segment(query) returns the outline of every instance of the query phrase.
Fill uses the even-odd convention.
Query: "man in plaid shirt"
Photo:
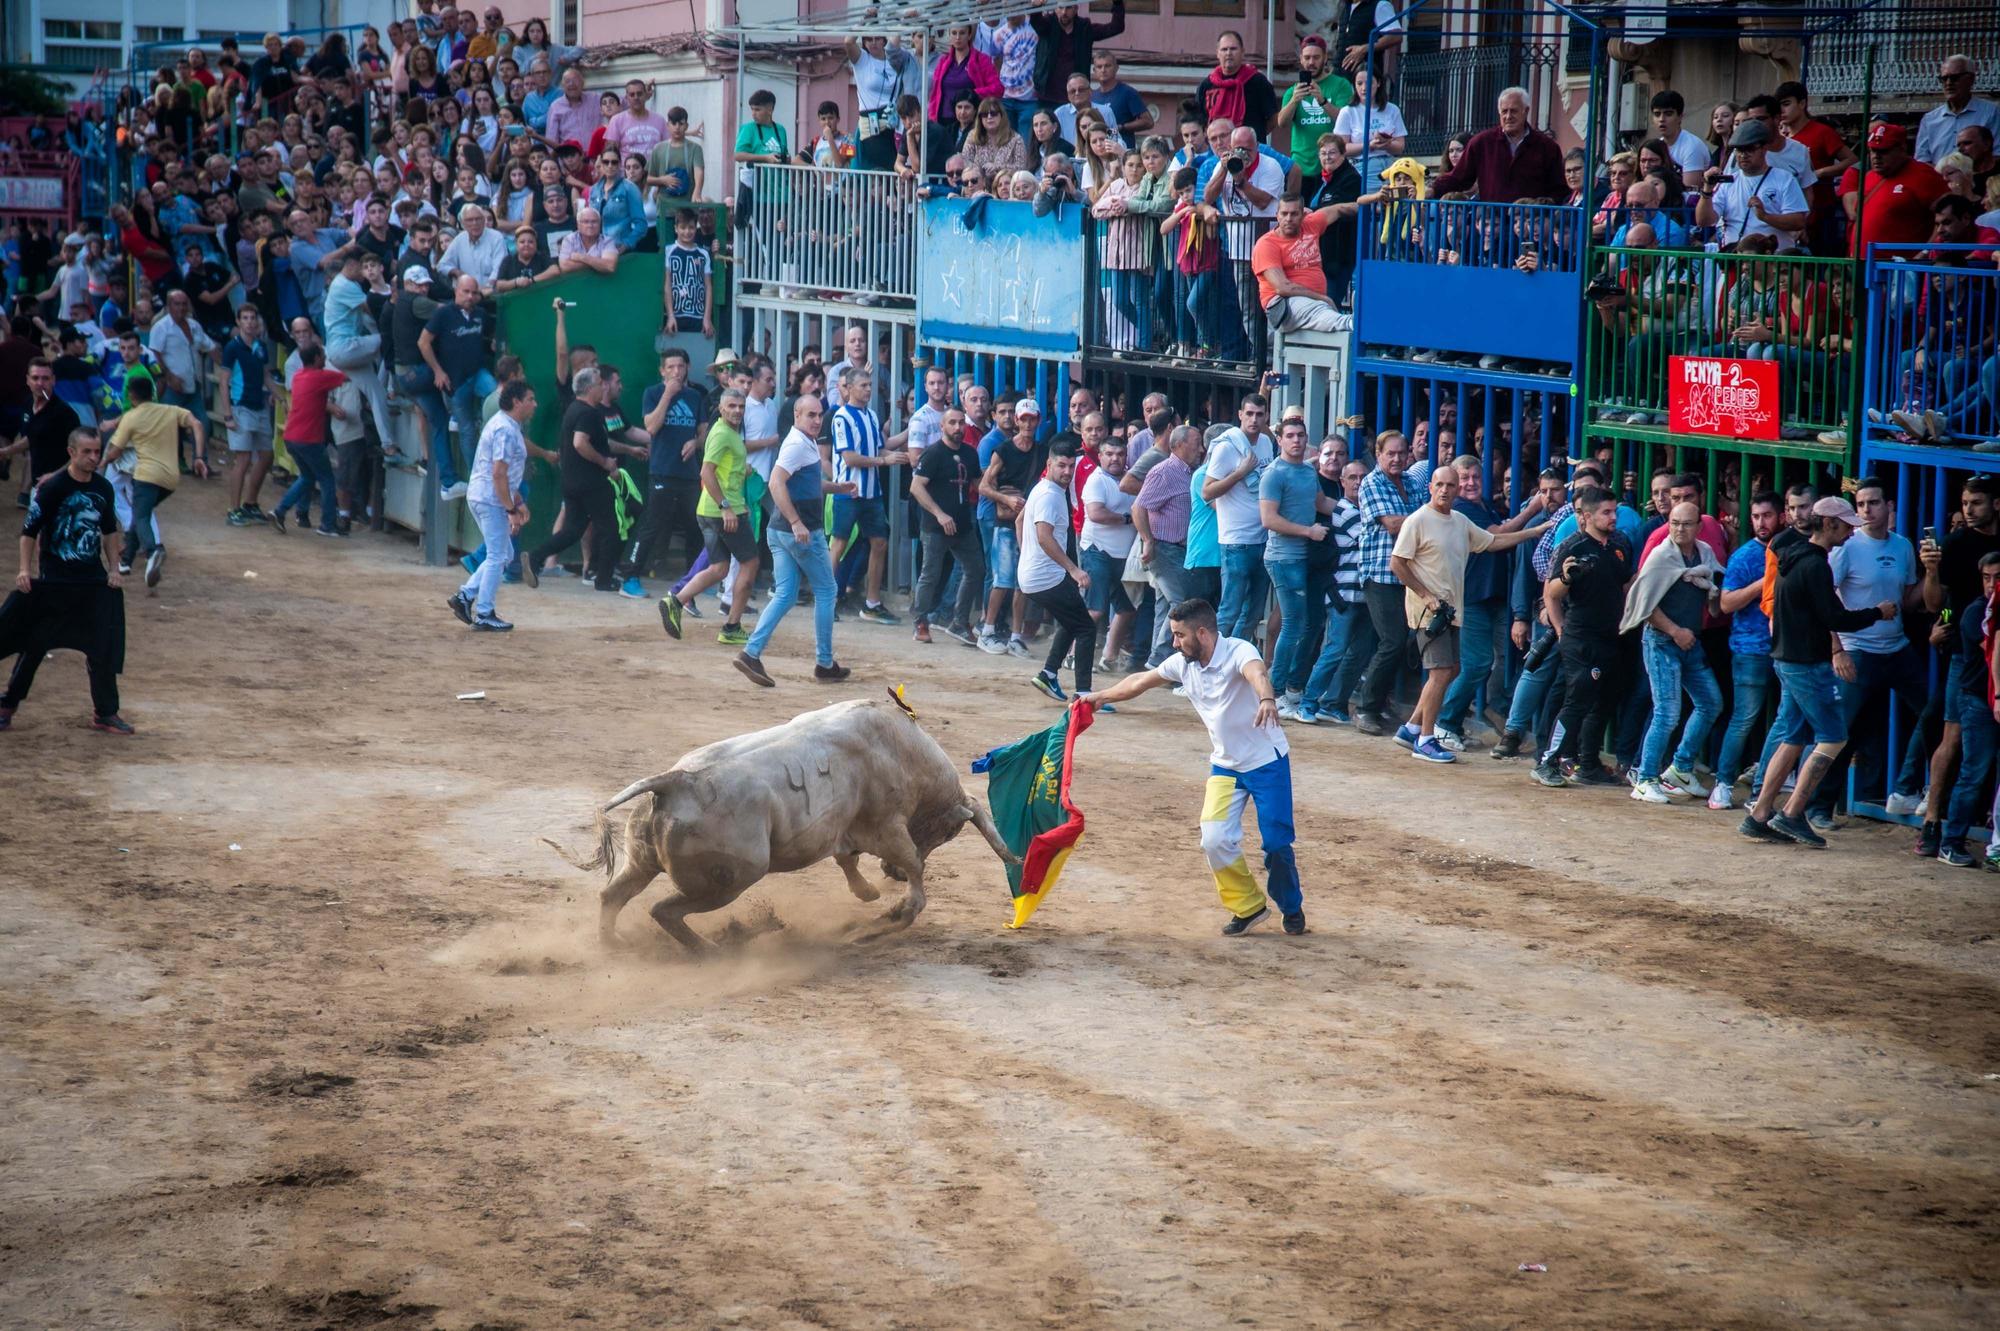
[[[1375,446],[1376,468],[1362,483],[1358,497],[1363,530],[1358,558],[1366,618],[1358,624],[1348,651],[1359,655],[1372,643],[1373,653],[1360,686],[1354,721],[1363,734],[1388,735],[1394,729],[1385,712],[1404,656],[1408,632],[1404,607],[1405,590],[1391,570],[1390,555],[1404,520],[1425,498],[1404,476],[1410,457],[1409,443],[1402,432],[1391,430],[1378,435]]]

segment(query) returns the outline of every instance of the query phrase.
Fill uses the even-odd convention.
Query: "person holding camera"
[[[1734,248],[1749,234],[1771,235],[1780,254],[1797,247],[1809,216],[1808,206],[1800,187],[1789,173],[1773,170],[1768,159],[1773,135],[1765,122],[1752,119],[1739,123],[1727,145],[1735,152],[1735,175],[1728,174],[1718,165],[1706,169],[1694,212],[1697,226],[1717,228],[1717,239],[1726,248]]]
[[[1421,760],[1436,763],[1456,762],[1456,755],[1439,742],[1435,727],[1443,699],[1460,666],[1458,607],[1462,603],[1467,564],[1472,552],[1502,552],[1542,535],[1547,523],[1511,532],[1493,532],[1479,526],[1455,507],[1460,492],[1457,469],[1443,465],[1431,472],[1428,503],[1415,509],[1401,524],[1390,557],[1391,569],[1404,588],[1406,620],[1416,633],[1426,678],[1413,712],[1393,737]]]

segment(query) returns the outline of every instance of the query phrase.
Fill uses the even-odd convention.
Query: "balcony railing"
[[[1714,357],[1775,362],[1777,369],[1777,452],[1842,454],[1845,445],[1818,436],[1843,427],[1855,370],[1853,265],[1845,259],[1609,247],[1595,251],[1603,266],[1591,287],[1585,391],[1590,433],[1699,446],[1709,441],[1701,434],[1675,433],[1670,426],[1670,373],[1673,357]]]
[[[744,282],[777,286],[781,289],[876,301],[913,301],[916,290],[916,183],[891,172],[762,165],[755,168],[750,209],[738,211],[738,258]]]
[[[1992,248],[1974,245],[1874,246],[1869,267],[1869,329],[1863,432],[1871,440],[1969,448],[2000,437],[2000,271],[1993,268]]]
[[[1226,373],[1249,373],[1263,364],[1270,338],[1250,260],[1254,244],[1272,225],[1271,218],[1228,217],[1197,240],[1213,248],[1212,262],[1198,272],[1182,272],[1186,238],[1179,232],[1160,234],[1161,217],[1130,216],[1090,219],[1086,236],[1085,346],[1095,354],[1135,360],[1170,360]]]
[[[1572,366],[1579,358],[1578,332],[1584,245],[1589,216],[1584,209],[1555,205],[1396,200],[1365,206],[1361,215],[1357,285],[1358,339],[1366,348],[1420,348],[1429,352],[1501,357],[1517,365]]]
[[[1873,91],[1874,98],[1935,98],[1939,93],[1938,73],[1941,61],[1952,53],[1970,55],[1981,71],[1979,94],[1991,96],[1995,90],[1995,71],[2000,68],[2000,23],[1995,22],[1992,9],[1966,0],[1893,0],[1874,9],[1866,21],[1838,25],[1812,39],[1803,75],[1817,101],[1860,99],[1869,91],[1868,47],[1874,46]]]

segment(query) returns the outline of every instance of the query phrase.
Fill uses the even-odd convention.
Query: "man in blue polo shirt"
[[[885,448],[881,424],[869,404],[873,375],[866,369],[849,364],[841,367],[837,389],[842,403],[833,413],[832,430],[836,482],[855,485],[854,494],[836,494],[833,503],[833,537],[829,554],[838,569],[850,543],[857,536],[869,542],[865,598],[859,618],[873,623],[894,624],[902,622],[879,600],[886,564],[889,529],[883,470],[909,461],[906,453]]]

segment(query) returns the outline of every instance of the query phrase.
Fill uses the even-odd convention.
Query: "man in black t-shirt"
[[[563,503],[561,520],[548,539],[528,555],[523,567],[525,577],[538,570],[549,557],[561,553],[590,531],[592,543],[588,560],[598,592],[617,591],[616,556],[618,529],[610,476],[617,468],[605,419],[605,380],[596,366],[577,371],[571,378],[576,399],[566,411],[561,425],[558,464]]]
[[[515,252],[504,258],[498,270],[495,291],[504,292],[533,284],[536,279],[554,267],[553,259],[541,250],[539,234],[531,224],[522,223],[513,232],[516,246]]]
[[[82,424],[74,410],[54,394],[55,374],[52,361],[37,356],[29,364],[27,379],[30,400],[27,418],[17,437],[0,446],[0,457],[23,452],[27,453],[27,468],[23,479],[21,504],[26,505],[26,493],[35,482],[62,468],[68,461],[68,438]]]
[[[911,494],[919,508],[922,572],[915,600],[915,639],[930,642],[929,625],[945,590],[945,568],[948,558],[958,564],[960,579],[952,616],[943,629],[947,636],[969,647],[978,647],[973,618],[985,576],[985,559],[971,496],[980,475],[977,448],[964,442],[964,412],[954,405],[942,413],[940,438],[921,453],[911,479]]]
[[[93,729],[128,736],[134,729],[120,718],[116,675],[122,667],[123,641],[122,579],[110,562],[105,536],[118,531],[113,490],[98,473],[103,447],[95,429],[73,428],[65,443],[66,463],[33,490],[22,530],[23,541],[31,541],[16,577],[15,590],[0,607],[0,658],[19,655],[5,692],[0,694],[0,731],[9,728],[16,709],[29,693],[43,656],[54,647],[84,652],[93,705]]]
[[[1532,774],[1537,783],[1555,788],[1569,784],[1560,764],[1568,760],[1602,768],[1596,751],[1582,752],[1586,718],[1603,710],[1602,692],[1606,676],[1616,671],[1619,627],[1624,608],[1625,590],[1634,570],[1633,551],[1616,525],[1618,504],[1613,493],[1593,486],[1578,493],[1574,504],[1580,530],[1555,551],[1544,595],[1548,620],[1560,638],[1562,703],[1549,745]]]

